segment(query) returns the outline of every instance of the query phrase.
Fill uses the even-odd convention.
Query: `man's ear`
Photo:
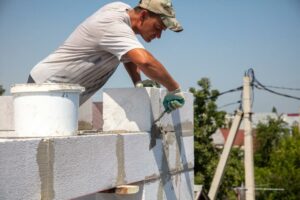
[[[146,20],[144,19],[147,19],[149,15],[149,12],[146,10],[142,10],[140,13],[140,19],[142,23]]]

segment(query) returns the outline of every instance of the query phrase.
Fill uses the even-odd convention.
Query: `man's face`
[[[159,15],[153,15],[147,14],[141,19],[140,28],[140,34],[145,41],[148,42],[152,42],[150,41],[156,38],[160,38],[162,33],[162,31],[166,30],[166,28],[163,23]]]

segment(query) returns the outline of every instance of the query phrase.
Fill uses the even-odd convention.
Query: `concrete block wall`
[[[162,102],[165,95],[166,95],[166,91],[162,89],[150,88],[124,88],[120,89],[117,88],[113,89],[105,89],[103,93],[103,116],[104,122],[103,131],[151,131],[152,122],[159,117],[159,116],[164,110]],[[163,127],[165,131],[193,131],[193,97],[191,93],[184,92],[186,102],[183,107],[169,114],[166,114],[158,123]]]
[[[85,135],[66,137],[38,138],[16,138],[0,137],[0,199],[79,199],[110,199],[117,195],[98,193],[101,191],[113,188],[119,185],[138,183],[141,187],[142,193],[136,195],[136,199],[162,200],[177,199],[187,200],[192,199],[193,187],[193,168],[194,164],[193,141],[193,129],[191,125],[183,126],[181,122],[192,125],[192,110],[193,106],[190,94],[186,93],[188,103],[183,107],[187,112],[176,111],[166,117],[171,121],[159,122],[164,124],[164,133],[153,139],[149,131],[153,119],[159,115],[162,108],[160,104],[163,97],[163,90],[148,88],[150,89],[122,89],[117,96],[117,89],[106,90],[105,95],[110,94],[109,99],[104,98],[104,124],[110,125],[109,132],[85,132]],[[151,148],[149,148],[154,139],[156,144]],[[139,101],[131,97],[141,97]],[[121,200],[129,198],[122,196]],[[133,109],[129,110],[131,104]],[[108,112],[112,113],[110,118]]]
[[[92,112],[93,116],[92,124],[93,126],[93,130],[97,130],[102,131],[103,129],[103,103],[101,102],[93,102],[92,108],[93,114]]]
[[[93,103],[91,98],[90,98],[83,104],[79,107],[78,114],[79,112],[78,119],[78,129],[81,130],[92,130],[93,128],[92,122],[93,120],[93,112],[92,107]]]
[[[34,139],[26,140],[20,139],[16,140],[12,139],[0,139],[0,200],[8,200],[12,199],[16,200],[31,199],[41,199],[41,190],[40,173],[39,168],[37,162],[37,156],[39,149],[39,145],[42,139]]]
[[[162,178],[156,180],[139,182],[133,184],[139,186],[139,192],[135,194],[123,195],[107,193],[98,193],[89,195],[82,197],[76,198],[76,200],[165,200],[163,199],[170,200],[180,200],[193,199],[193,186],[189,183],[194,181],[189,178],[193,178],[193,171],[186,172],[177,174],[170,176],[167,180],[166,178],[162,179]]]
[[[14,123],[13,118],[14,120],[13,113],[13,97],[11,96],[0,96],[0,130],[5,131],[9,131],[14,130]]]

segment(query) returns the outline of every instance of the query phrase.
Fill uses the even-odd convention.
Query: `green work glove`
[[[180,88],[177,89],[171,92],[168,92],[166,96],[164,98],[163,103],[164,107],[167,112],[168,113],[183,106],[185,102],[185,99],[183,94]]]
[[[160,88],[160,84],[153,80],[147,79],[148,80],[138,81],[135,85],[135,87],[140,88],[145,87],[149,87]]]

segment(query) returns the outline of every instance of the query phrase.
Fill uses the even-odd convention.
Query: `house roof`
[[[239,129],[236,136],[234,140],[233,146],[243,146],[244,144],[244,130],[240,129]],[[225,143],[227,139],[230,131],[230,129],[221,128],[220,130],[225,140]]]
[[[299,117],[300,115],[299,113],[290,113],[286,115],[289,117]]]

